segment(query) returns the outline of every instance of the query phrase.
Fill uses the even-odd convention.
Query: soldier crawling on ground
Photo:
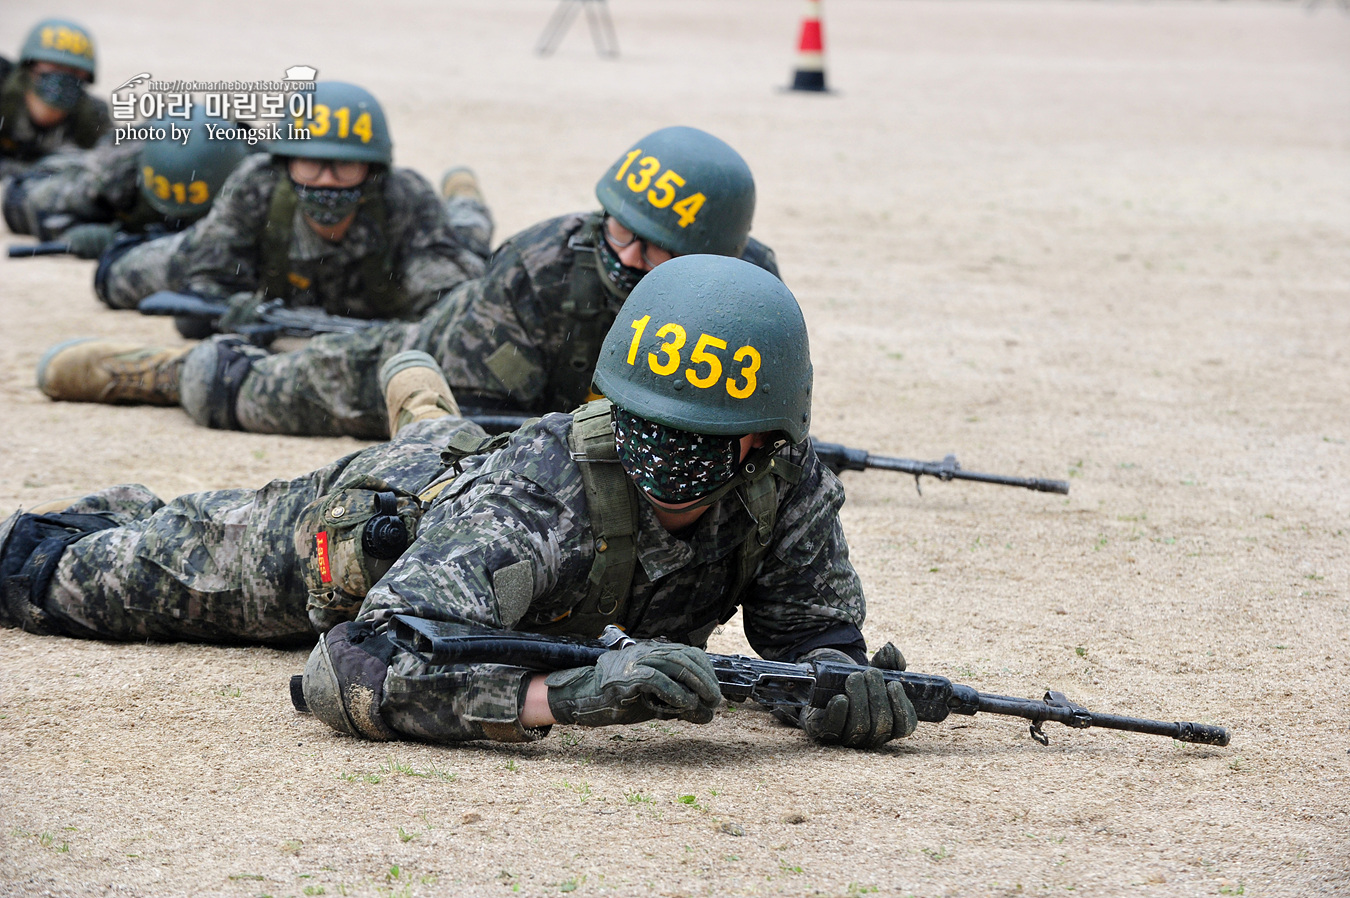
[[[795,299],[779,279],[744,261],[706,254],[664,262],[636,285],[601,346],[594,382],[607,396],[567,414],[550,414],[495,442],[456,414],[455,398],[431,358],[416,351],[396,356],[382,369],[392,439],[294,481],[277,481],[261,489],[189,494],[166,505],[139,486],[118,487],[11,516],[0,527],[5,624],[36,632],[98,638],[304,643],[323,632],[305,671],[305,698],[316,715],[337,730],[374,739],[526,741],[543,737],[552,723],[601,726],[672,717],[706,725],[722,700],[715,673],[703,647],[712,631],[740,608],[749,644],[769,660],[826,659],[866,664],[863,595],[839,522],[842,486],[814,454],[809,441],[812,371],[804,321]],[[393,614],[590,638],[615,622],[638,642],[588,665],[544,675],[503,664],[431,666],[388,640],[386,627]],[[901,683],[886,684],[877,667],[903,668],[901,654],[888,643],[828,706],[789,715],[814,740],[871,748],[913,732],[917,717]]]
[[[562,216],[536,225],[507,240],[494,254],[485,277],[461,285],[415,324],[388,323],[357,333],[316,337],[299,351],[270,355],[233,337],[219,337],[191,349],[166,349],[93,340],[75,341],[53,347],[39,363],[38,384],[47,395],[59,400],[180,404],[201,425],[256,432],[381,438],[387,435],[377,376],[381,363],[402,350],[417,349],[434,356],[463,402],[476,408],[524,410],[534,413],[571,410],[587,398],[601,341],[629,293],[647,272],[677,255],[707,253],[742,257],[777,275],[773,251],[749,236],[755,202],[755,186],[749,167],[733,148],[704,131],[672,126],[647,135],[617,159],[601,177],[595,190],[603,211]]]
[[[48,239],[60,238],[78,258],[100,259],[94,278],[95,293],[112,308],[135,308],[140,299],[156,291],[168,289],[168,263],[184,239],[184,231],[207,214],[230,174],[251,152],[242,140],[209,138],[205,125],[227,123],[207,116],[200,103],[185,120],[167,119],[151,123],[167,132],[171,123],[187,133],[186,140],[169,138],[100,145],[88,151],[57,153],[39,162],[27,175],[4,192],[4,210],[11,230]]]
[[[111,132],[112,123],[105,103],[88,95],[84,89],[95,81],[97,59],[94,44],[86,28],[65,19],[47,19],[38,23],[28,34],[22,46],[17,65],[0,56],[0,184],[23,176],[35,162],[62,149],[93,147],[102,136]]]

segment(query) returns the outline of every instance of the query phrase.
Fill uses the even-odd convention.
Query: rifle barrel
[[[7,254],[9,258],[28,258],[40,256],[69,254],[70,250],[69,244],[64,241],[48,241],[29,245],[12,245],[8,247]]]

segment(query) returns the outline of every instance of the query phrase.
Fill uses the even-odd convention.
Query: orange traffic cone
[[[823,92],[827,90],[825,81],[823,47],[823,36],[820,0],[807,0],[799,38],[797,66],[790,90]]]

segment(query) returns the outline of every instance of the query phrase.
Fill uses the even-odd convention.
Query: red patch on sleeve
[[[318,564],[322,582],[327,584],[332,582],[331,568],[328,550],[328,536],[326,532],[318,532],[315,536]]]

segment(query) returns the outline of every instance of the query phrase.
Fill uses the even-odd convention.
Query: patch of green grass
[[[951,856],[951,852],[944,846],[937,848],[925,848],[921,849],[922,853],[929,857],[933,862],[939,862]]]
[[[415,832],[410,832],[406,830],[400,825],[398,828],[399,837],[401,842],[407,843],[418,837],[419,833]]]
[[[630,790],[625,793],[625,797],[628,803],[633,804],[650,804],[654,803],[654,799],[636,790]]]
[[[1231,896],[1239,896],[1245,894],[1245,884],[1240,882],[1236,884],[1221,885],[1218,890],[1219,894]]]
[[[1076,646],[1074,650],[1076,655],[1081,658],[1087,658],[1088,650],[1083,646]]]
[[[582,782],[575,785],[565,780],[556,784],[560,787],[577,793],[582,804],[592,797],[592,786],[587,782]]]
[[[242,691],[240,687],[225,686],[215,689],[215,694],[222,697],[235,698],[241,697]]]

